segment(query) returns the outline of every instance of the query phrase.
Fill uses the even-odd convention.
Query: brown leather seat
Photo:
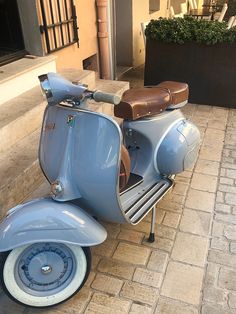
[[[157,86],[153,87],[135,88],[127,90],[123,95],[122,99],[120,103],[114,107],[114,116],[122,118],[128,120],[134,120],[138,119],[142,117],[154,115],[162,112],[167,109],[171,105],[188,99],[188,85],[184,83],[180,83],[176,82],[168,81],[161,83]]]
[[[168,106],[170,102],[170,93],[165,89],[158,87],[154,87],[150,88],[135,88],[127,90],[123,95],[122,99],[120,103],[114,107],[114,116],[129,120],[135,120],[145,116],[156,114],[161,112],[165,110]]]
[[[119,188],[120,192],[123,190],[127,183],[129,179],[130,173],[130,159],[129,154],[127,150],[123,144],[121,147],[121,159],[120,166],[119,183]]]
[[[168,106],[174,108],[174,106],[179,106],[180,104],[188,101],[189,91],[189,89],[188,84],[179,82],[169,81],[165,81],[161,83],[156,86],[159,87],[166,89],[170,92],[171,96],[170,106]]]

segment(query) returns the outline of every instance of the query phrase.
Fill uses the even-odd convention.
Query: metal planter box
[[[145,74],[144,82],[145,86],[154,85],[166,80],[185,82],[189,84],[190,92],[190,96],[189,101],[194,103],[230,107],[236,107],[236,44],[219,44],[208,46],[195,43],[175,44],[164,43],[152,40],[147,40],[146,51]]]

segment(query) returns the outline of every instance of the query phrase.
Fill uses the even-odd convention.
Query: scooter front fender
[[[12,250],[23,245],[41,242],[52,242],[73,244],[85,247],[86,246],[93,246],[101,243],[107,238],[107,232],[100,224],[79,207],[70,203],[60,203],[48,198],[49,199],[39,199],[17,206],[9,211],[6,217],[0,225],[0,252]]]

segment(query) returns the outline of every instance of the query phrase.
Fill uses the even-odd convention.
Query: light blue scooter
[[[10,209],[0,225],[0,250],[2,257],[0,275],[4,290],[16,301],[28,306],[39,307],[47,307],[61,303],[68,299],[81,289],[90,272],[91,258],[89,247],[97,245],[106,240],[107,232],[96,219],[120,223],[138,224],[152,209],[151,231],[148,241],[154,242],[155,204],[172,188],[174,175],[192,166],[198,154],[200,135],[198,129],[190,122],[186,120],[179,109],[187,103],[188,95],[188,85],[183,83],[164,82],[155,87],[127,90],[121,99],[117,96],[97,91],[92,92],[82,85],[74,85],[56,74],[50,73],[39,77],[42,89],[48,101],[48,105],[45,111],[40,143],[39,156],[41,168],[51,185],[51,198],[37,199]],[[98,102],[108,102],[115,105],[114,110],[115,116],[124,119],[120,125],[112,117],[87,109],[86,99],[92,99]]]

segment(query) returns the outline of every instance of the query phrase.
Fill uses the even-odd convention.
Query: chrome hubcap
[[[41,272],[44,274],[47,274],[51,272],[52,271],[52,267],[48,265],[46,265],[41,268]]]
[[[15,277],[18,284],[22,289],[34,295],[42,296],[54,294],[66,288],[70,283],[74,276],[76,268],[75,267],[75,261],[74,256],[71,250],[63,244],[55,243],[38,243],[40,244],[35,244],[26,249],[19,258],[15,270]]]

